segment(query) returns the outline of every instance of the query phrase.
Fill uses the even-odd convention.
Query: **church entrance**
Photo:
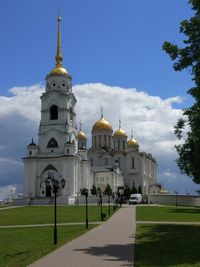
[[[50,185],[46,185],[46,197],[51,198],[51,186]]]

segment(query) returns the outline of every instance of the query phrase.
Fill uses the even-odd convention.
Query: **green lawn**
[[[53,223],[54,213],[54,206],[29,206],[27,207],[16,208],[4,210],[0,210],[0,225],[7,225],[34,224],[38,224]],[[57,206],[57,223],[74,222],[85,222],[85,206],[80,206],[76,207],[72,206]],[[100,206],[89,206],[88,208],[89,222],[101,221],[100,214]],[[103,205],[103,211],[106,215],[106,220],[108,217],[108,207]],[[112,206],[110,209],[112,215]]]
[[[26,266],[31,263],[38,259],[47,254],[59,246],[60,246],[86,232],[84,225],[75,226],[58,226],[58,242],[57,246],[53,245],[53,227],[22,228],[6,229],[0,229],[0,267],[21,267]],[[89,230],[90,229],[95,226],[89,226]]]
[[[179,222],[189,222],[187,221],[196,222],[200,222],[200,208],[180,207],[168,207],[164,206],[160,207],[156,206],[137,206],[137,210],[136,219],[138,221],[168,221],[170,222],[174,221]]]
[[[163,224],[165,225],[153,224],[147,225],[137,224],[136,229],[135,259],[135,266],[140,267],[170,266],[179,267],[187,267],[191,266],[195,267],[200,266],[200,226],[192,225],[171,225]],[[188,222],[200,222],[200,208],[180,207],[168,207],[164,206],[160,207],[156,206],[137,206],[136,211],[136,221],[145,221]]]
[[[47,254],[59,246],[69,241],[86,232],[85,226],[85,225],[63,226],[58,226],[58,245],[53,245],[53,227],[41,227],[0,229],[0,267],[20,267],[25,266]],[[0,225],[8,225],[37,224],[54,223],[54,206],[29,206],[27,207],[16,208],[4,210],[0,210]],[[85,206],[73,207],[75,206],[57,206],[57,223],[74,222],[85,222]],[[100,221],[100,207],[96,206],[88,206],[89,222],[89,229],[95,226],[90,224],[91,221]],[[108,207],[103,205],[103,213],[106,213],[106,220],[108,217]],[[112,206],[111,208],[111,216],[113,213]]]
[[[137,225],[136,241],[135,248],[135,266],[138,267],[172,266],[177,267],[188,267],[190,266],[195,267],[200,266],[200,226],[188,225],[158,225]]]

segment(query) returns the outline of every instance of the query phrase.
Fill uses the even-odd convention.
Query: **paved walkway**
[[[30,267],[100,267],[106,267],[133,266],[134,243],[135,237],[135,206],[125,206],[120,209],[107,221],[93,229],[76,239],[61,247],[29,266]]]

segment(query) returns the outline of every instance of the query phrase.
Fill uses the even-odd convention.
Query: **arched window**
[[[125,150],[125,141],[123,141],[123,150]]]
[[[131,160],[131,168],[134,169],[135,168],[135,164],[134,157],[132,157]]]
[[[58,118],[58,107],[56,105],[52,105],[54,106],[51,106],[50,111],[50,120],[57,120]]]
[[[58,145],[57,141],[53,138],[51,138],[48,143],[47,148],[54,148],[58,147]]]

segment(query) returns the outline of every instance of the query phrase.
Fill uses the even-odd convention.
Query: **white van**
[[[137,204],[142,203],[142,195],[140,194],[131,194],[129,200],[129,204]]]

